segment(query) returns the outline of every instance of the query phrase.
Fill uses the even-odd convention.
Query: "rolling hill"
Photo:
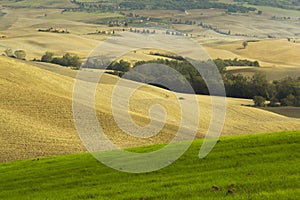
[[[300,77],[300,65],[299,67],[300,60],[298,54],[300,48],[299,41],[296,41],[296,43],[290,42],[286,39],[272,39],[268,40],[259,40],[256,42],[250,42],[247,48],[243,50],[242,43],[244,41],[238,41],[228,42],[225,44],[218,44],[218,43],[206,45],[205,48],[208,52],[213,58],[224,58],[222,59],[234,58],[256,60],[261,64],[261,68],[245,67],[236,68],[234,67],[230,68],[230,70],[237,74],[241,73],[245,75],[251,76],[255,73],[262,73],[266,74],[268,80],[278,80],[288,76],[296,78]]]
[[[15,60],[5,57],[0,57],[0,131],[1,137],[0,162],[30,158],[81,152],[86,151],[82,144],[75,129],[72,111],[72,94],[76,72],[69,69],[55,66],[46,66],[36,63]],[[102,79],[96,95],[96,102],[97,116],[103,128],[110,139],[123,148],[153,144],[166,143],[172,139],[177,130],[181,115],[178,100],[172,92],[142,84],[140,89],[136,91],[130,100],[130,112],[133,120],[140,125],[147,125],[150,121],[148,114],[148,106],[155,104],[162,104],[168,114],[165,127],[159,134],[148,139],[137,139],[123,133],[115,123],[111,111],[111,93],[118,78],[110,75],[105,75]],[[223,132],[223,136],[242,134],[270,132],[300,129],[300,119],[289,118],[266,111],[241,105],[253,104],[251,100],[227,98],[227,116]],[[210,120],[210,96],[197,96],[200,107],[200,125],[197,137],[202,137],[206,134]],[[182,94],[182,99],[187,102],[192,97]]]
[[[299,67],[300,57],[299,59],[298,53],[300,49],[300,45],[297,40],[296,43],[290,42],[286,39],[271,39],[269,40],[263,40],[255,42],[250,42],[246,49],[242,49],[242,42],[236,42],[228,44],[216,45],[215,48],[218,49],[225,50],[244,57],[253,59],[258,60],[264,63],[270,63],[278,65],[286,65],[290,66]]]

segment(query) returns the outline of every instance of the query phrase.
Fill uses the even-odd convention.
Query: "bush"
[[[264,97],[260,96],[255,96],[253,99],[254,103],[256,107],[264,107],[265,105],[265,103],[266,99]]]
[[[52,62],[54,54],[50,52],[46,52],[45,55],[42,56],[41,61],[44,62],[50,62],[48,63]]]
[[[294,106],[295,104],[295,100],[296,100],[294,95],[291,94],[289,95],[285,98],[281,100],[281,104],[284,106]]]
[[[6,56],[10,57],[14,57],[14,54],[12,49],[7,49],[3,52],[5,52]]]
[[[113,63],[106,69],[111,70],[123,72],[127,72],[131,69],[131,65],[130,63],[123,60],[119,60],[121,61]]]
[[[14,54],[16,58],[21,60],[25,60],[26,56],[26,52],[23,50],[18,50],[14,52]]]
[[[268,107],[280,107],[281,105],[281,104],[278,99],[274,98],[273,97],[270,101],[270,104],[269,102]]]

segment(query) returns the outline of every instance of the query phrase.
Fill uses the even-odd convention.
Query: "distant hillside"
[[[164,1],[156,0],[146,0],[142,1],[138,0],[127,0],[115,1],[117,0],[109,1],[100,1],[78,0],[74,0],[74,3],[78,5],[82,9],[93,11],[97,10],[114,11],[123,10],[121,11],[128,10],[177,10],[184,11],[190,9],[208,9],[213,8],[224,9],[229,12],[237,12],[246,13],[250,11],[255,11],[255,8],[246,7],[234,4],[228,4],[215,1],[207,0],[187,0],[183,1],[173,0]]]
[[[298,0],[233,0],[236,2],[246,2],[252,5],[270,6],[275,7],[287,9],[298,9],[299,11],[300,1]]]
[[[74,4],[72,4],[70,0],[18,0],[14,1],[8,0],[0,0],[0,5],[5,6],[17,8],[73,8],[78,7]]]
[[[226,44],[219,44],[205,47],[206,49],[213,58],[221,58],[225,59],[235,57],[241,59],[248,59],[257,60],[261,64],[261,68],[250,68],[236,69],[232,68],[237,74],[240,73],[245,75],[250,76],[257,72],[266,74],[268,80],[278,80],[284,78],[288,76],[296,78],[300,76],[300,59],[298,53],[300,50],[299,40],[296,40],[296,42],[290,42],[286,39],[271,39],[269,40],[263,40],[255,42],[250,42],[246,49],[241,48],[242,46],[242,41],[235,42]]]

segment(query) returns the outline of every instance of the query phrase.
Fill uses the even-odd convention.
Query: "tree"
[[[258,13],[258,15],[262,15],[263,11],[259,10]]]
[[[235,76],[231,76],[229,75],[225,78],[227,78],[231,81],[227,81],[225,82],[226,90],[228,95],[240,98],[244,98],[248,96],[246,95],[249,95],[249,88],[247,78],[243,76],[240,74],[239,74]]]
[[[68,53],[67,53],[64,55],[63,56],[61,60],[61,63],[57,63],[62,65],[65,66],[72,66],[71,61],[72,63],[72,56]]]
[[[270,101],[271,102],[267,105],[270,107],[277,107],[281,106],[281,104],[278,99],[274,98],[271,98]]]
[[[127,72],[131,69],[131,65],[130,63],[123,60],[119,60],[121,61],[114,63],[110,66],[107,68],[109,69],[117,71]]]
[[[54,54],[51,52],[46,52],[45,55],[42,56],[41,61],[44,62],[50,62],[48,63],[52,62]]]
[[[245,50],[248,45],[248,42],[246,41],[245,40],[242,44],[244,48]]]
[[[287,97],[281,100],[281,104],[284,106],[294,106],[295,104],[296,99],[294,95],[291,94],[290,93]]]
[[[266,78],[266,75],[258,73],[254,74],[250,81],[250,91],[249,91],[252,97],[255,96],[261,96],[265,98],[269,99],[273,96],[271,95],[275,92],[273,92],[271,87]]]
[[[18,50],[14,52],[15,57],[18,59],[25,60],[26,56],[26,52],[23,50]]]
[[[7,56],[10,57],[14,57],[14,53],[13,53],[12,49],[8,48],[10,49],[7,49],[4,51]]]
[[[260,96],[255,96],[253,99],[254,103],[256,107],[264,107],[265,105],[265,103],[266,99],[264,97]]]
[[[74,67],[78,69],[79,68],[81,67],[82,63],[79,56],[75,55],[73,56],[71,56],[68,61],[68,63],[69,65]]]

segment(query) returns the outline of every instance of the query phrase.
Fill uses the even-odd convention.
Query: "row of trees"
[[[245,66],[260,67],[260,65],[258,61],[252,61],[245,59],[241,59],[243,60],[239,59],[235,58],[236,59],[224,59],[224,60],[219,58],[214,60],[215,64],[220,67],[237,66]]]
[[[239,5],[233,4],[228,4],[215,1],[205,0],[184,0],[186,1],[172,0],[165,1],[157,0],[146,0],[142,1],[138,0],[127,0],[112,2],[103,2],[105,1],[97,2],[93,1],[89,2],[81,2],[74,0],[73,3],[77,4],[80,8],[76,10],[87,10],[91,12],[93,11],[97,11],[101,10],[106,11],[112,11],[135,10],[142,10],[146,9],[153,10],[177,10],[184,11],[190,9],[207,9],[214,8],[223,9],[227,11],[227,12],[231,12],[235,13],[237,12],[246,13],[250,11],[255,11],[256,9],[251,7],[247,7]],[[76,9],[71,9],[74,10]]]
[[[71,55],[68,53],[67,53],[61,57],[54,57],[54,53],[50,52],[46,52],[41,58],[41,61],[44,62],[56,64],[63,66],[73,67],[77,69],[79,69],[82,63],[80,58],[76,55]]]
[[[231,31],[229,30],[227,31],[221,30],[217,27],[215,27],[211,25],[205,24],[202,22],[201,22],[197,25],[205,29],[212,30],[216,32],[217,33],[225,35],[231,35]]]

